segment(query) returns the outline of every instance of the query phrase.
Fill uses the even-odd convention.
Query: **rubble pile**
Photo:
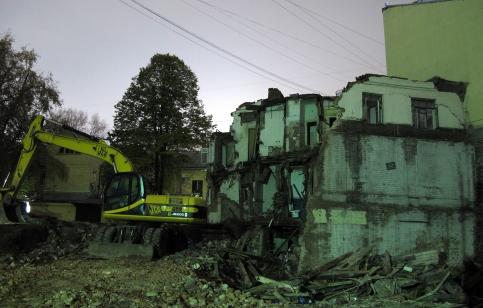
[[[245,237],[238,241],[231,239],[203,241],[190,246],[188,250],[169,255],[155,261],[90,259],[86,253],[89,241],[99,228],[99,224],[85,223],[49,222],[44,232],[20,232],[1,239],[0,247],[0,307],[253,307],[291,307],[308,304],[318,307],[477,307],[483,303],[476,295],[483,294],[483,266],[468,260],[464,269],[448,267],[438,251],[431,250],[393,257],[387,252],[383,255],[374,255],[372,246],[347,253],[303,274],[297,274],[293,267],[293,262],[297,255],[296,251],[267,255],[262,258],[246,251],[250,240]],[[39,239],[36,243],[27,239],[26,234]],[[30,248],[17,244],[23,241],[28,241]]]
[[[433,249],[392,258],[388,252],[381,256],[372,254],[374,246],[369,246],[345,254],[312,270],[298,276],[293,272],[283,270],[287,262],[287,258],[262,258],[248,254],[240,250],[227,248],[225,243],[216,249],[219,253],[216,257],[200,259],[200,266],[209,272],[211,277],[221,279],[237,289],[241,289],[255,297],[275,303],[290,304],[350,305],[356,305],[369,302],[388,302],[392,308],[404,303],[413,307],[427,307],[441,303],[442,307],[483,307],[483,267],[477,263],[467,259],[465,269],[447,266],[442,259],[443,254]],[[274,266],[279,271],[273,271]]]

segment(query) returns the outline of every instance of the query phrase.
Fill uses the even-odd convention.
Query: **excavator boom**
[[[12,173],[12,179],[9,187],[0,188],[1,198],[0,223],[7,223],[11,221],[18,222],[24,222],[21,212],[17,204],[17,195],[28,171],[30,165],[39,143],[52,144],[102,159],[113,165],[115,172],[130,172],[134,171],[134,167],[128,158],[115,148],[109,145],[103,140],[79,131],[69,126],[45,119],[41,114],[34,119],[29,128],[28,132],[22,142],[23,147],[17,164],[15,169]],[[45,121],[49,121],[60,126],[64,129],[72,132],[73,137],[64,135],[52,133],[45,131],[43,125]]]

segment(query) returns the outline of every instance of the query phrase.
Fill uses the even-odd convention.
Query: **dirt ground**
[[[277,307],[292,307],[301,306],[300,301],[316,307],[468,307],[460,304],[420,302],[407,301],[400,298],[383,299],[373,296],[365,298],[352,298],[348,292],[328,301],[322,300],[309,303],[307,298],[293,298],[288,302],[283,303],[275,299],[260,298],[230,285],[227,281],[210,276],[205,266],[217,257],[208,247],[217,247],[213,243],[204,247],[200,246],[163,257],[154,261],[110,260],[91,259],[86,255],[88,242],[99,228],[99,224],[76,222],[60,222],[51,220],[38,226],[16,226],[0,227],[0,307],[127,307]],[[230,245],[229,240],[223,245]]]

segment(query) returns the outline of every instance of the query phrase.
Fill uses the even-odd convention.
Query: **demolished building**
[[[248,248],[250,253],[262,256],[267,253],[291,255],[294,269],[304,271],[343,254],[371,244],[379,255],[387,251],[399,256],[420,249],[436,249],[436,257],[455,263],[473,252],[474,148],[468,141],[463,106],[458,94],[434,85],[447,82],[438,78],[425,82],[375,75],[364,75],[348,85],[339,96],[323,96],[316,94],[296,94],[285,97],[276,89],[269,89],[269,98],[250,103],[241,104],[232,114],[234,120],[229,132],[213,134],[208,153],[208,202],[210,207],[209,218],[210,223],[228,222],[250,227],[252,241],[257,243]],[[337,114],[337,121],[329,119]]]

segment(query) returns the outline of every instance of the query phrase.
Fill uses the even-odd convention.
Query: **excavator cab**
[[[104,194],[103,207],[104,211],[107,211],[119,209],[135,203],[143,199],[149,192],[145,184],[146,182],[144,178],[141,174],[132,172],[123,172],[112,175],[106,187]]]

